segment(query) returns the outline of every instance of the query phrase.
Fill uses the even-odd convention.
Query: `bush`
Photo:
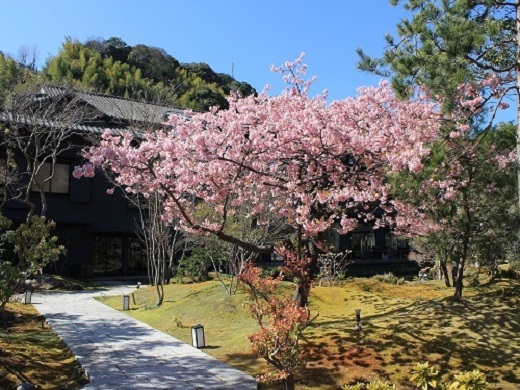
[[[410,380],[418,389],[425,390],[483,390],[488,388],[485,376],[483,373],[477,370],[462,372],[454,375],[454,380],[448,383],[443,383],[438,380],[438,371],[433,367],[429,366],[429,362],[417,364],[412,370],[412,375]],[[384,382],[377,381],[369,383],[359,383],[352,385],[346,385],[341,388],[344,390],[397,390],[397,386]]]
[[[373,382],[366,384],[347,385],[341,388],[344,390],[397,390],[396,386],[395,385],[380,381],[375,381],[377,382]]]
[[[190,256],[185,257],[179,264],[177,270],[177,279],[187,278],[191,281],[196,283],[205,281],[209,280],[209,270],[212,264],[210,256],[206,252],[205,248],[194,248],[191,252]]]
[[[506,252],[506,260],[509,264],[509,268],[513,271],[520,272],[520,236],[518,236],[518,239],[513,242],[510,246]]]
[[[483,390],[487,388],[487,384],[486,379],[484,374],[478,370],[474,370],[470,372],[462,372],[454,376],[455,381],[449,385],[448,390]]]
[[[262,268],[261,275],[263,277],[272,277],[274,278],[279,276],[280,274],[280,269],[279,271],[278,267],[265,267],[267,268]]]
[[[403,278],[399,278],[392,273],[390,272],[382,275],[376,275],[372,277],[372,278],[381,282],[397,285],[404,285],[405,283],[405,279]]]
[[[514,257],[516,258],[510,257],[509,260],[510,270],[518,272],[520,272],[520,257]]]
[[[412,373],[410,380],[412,382],[418,387],[422,389],[436,389],[438,384],[438,380],[437,379],[438,375],[438,371],[433,367],[429,366],[428,362],[423,364],[419,363],[413,368]]]
[[[22,278],[22,274],[18,268],[14,266],[8,261],[0,262],[0,312],[1,312],[11,297],[15,292],[18,286],[19,282]]]
[[[479,277],[478,273],[474,272],[470,272],[465,277],[467,280],[470,287],[476,287],[481,284],[480,283]]]
[[[0,268],[0,312],[4,309],[7,302],[24,277],[39,272],[48,264],[57,261],[64,252],[64,247],[57,244],[57,237],[51,235],[56,223],[48,221],[43,217],[33,217],[29,224],[22,224],[15,229],[12,229],[12,222],[3,216],[0,216],[0,253],[1,257]]]

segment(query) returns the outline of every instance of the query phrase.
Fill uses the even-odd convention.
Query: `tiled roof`
[[[106,130],[118,135],[128,131],[136,136],[140,136],[148,125],[163,125],[170,114],[187,115],[183,109],[147,103],[113,96],[82,92],[58,87],[43,87],[38,95],[34,95],[34,101],[43,101],[64,96],[71,96],[93,107],[97,112],[110,118],[108,122],[92,118],[72,124],[54,123],[48,119],[39,119],[33,115],[13,114],[7,111],[0,111],[0,122],[7,122],[25,125],[52,127],[66,126],[79,133],[91,133],[98,134]]]
[[[75,97],[87,103],[102,113],[112,118],[122,120],[143,122],[153,124],[160,124],[164,122],[169,114],[173,114],[184,115],[184,111],[178,108],[171,107],[147,103],[129,99],[107,95],[96,94],[77,91],[72,91]],[[61,88],[53,87],[44,87],[41,92],[51,97],[61,95],[71,92]]]
[[[142,136],[143,130],[138,128],[126,127],[118,127],[120,128],[99,125],[80,123],[76,123],[67,126],[67,128],[78,134],[86,133],[99,134],[103,133],[105,130],[109,130],[113,135],[119,135],[128,132],[137,137]],[[65,127],[63,124],[57,123],[47,120],[39,120],[31,116],[18,115],[14,116],[10,113],[0,111],[0,122],[11,123],[16,123],[17,125],[30,126],[52,127],[57,128],[61,126]]]

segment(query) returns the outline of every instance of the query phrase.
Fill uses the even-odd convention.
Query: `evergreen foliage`
[[[10,298],[24,279],[34,273],[39,273],[46,265],[58,260],[60,256],[65,252],[65,248],[57,243],[57,237],[52,235],[55,226],[54,222],[46,220],[45,217],[33,217],[28,224],[22,224],[15,228],[10,220],[2,215],[0,215],[0,312],[2,312]]]
[[[402,97],[410,96],[415,85],[425,86],[432,92],[443,97],[445,110],[452,110],[456,105],[454,99],[458,86],[465,83],[479,84],[493,77],[500,86],[500,93],[483,100],[482,105],[487,107],[489,115],[487,124],[483,125],[483,116],[477,116],[471,125],[483,128],[491,128],[497,109],[512,100],[518,102],[518,94],[520,79],[518,71],[520,38],[517,13],[520,1],[492,0],[473,1],[467,0],[390,0],[391,5],[402,4],[405,9],[411,12],[411,16],[401,21],[397,26],[398,38],[386,35],[387,48],[380,58],[371,57],[358,48],[360,59],[358,65],[359,69],[391,77],[394,90]],[[520,163],[520,111],[517,105],[516,156],[517,164]],[[520,169],[517,169],[517,198],[520,203]]]
[[[237,81],[231,76],[214,72],[209,65],[202,63],[181,63],[162,49],[139,44],[133,47],[128,45],[119,38],[113,37],[105,40],[89,40],[85,44],[67,37],[58,55],[48,60],[43,72],[47,80],[54,83],[68,82],[77,88],[87,89],[102,93],[130,98],[144,99],[206,112],[210,107],[228,108],[226,97],[233,91],[243,96],[257,93],[250,84]]]
[[[410,94],[412,85],[425,85],[435,93],[447,96],[454,92],[458,85],[467,81],[484,79],[491,73],[503,76],[503,81],[513,87],[516,80],[509,75],[517,70],[516,17],[514,3],[497,0],[474,1],[462,0],[451,1],[419,0],[391,0],[392,6],[403,2],[403,7],[413,13],[410,18],[402,20],[397,26],[398,38],[389,35],[385,36],[388,47],[381,58],[373,58],[358,50],[361,60],[358,64],[359,69],[375,72],[382,75],[391,76],[394,89],[403,96]]]
[[[371,57],[359,49],[359,69],[390,77],[394,91],[402,98],[410,97],[416,86],[424,87],[443,102],[443,109],[448,113],[461,109],[457,100],[462,84],[466,89],[470,85],[481,93],[472,109],[470,100],[462,102],[470,131],[466,138],[453,142],[450,126],[445,126],[446,142],[440,144],[416,184],[418,194],[430,197],[430,210],[435,219],[444,225],[444,229],[428,237],[426,247],[433,248],[447,279],[446,259],[457,264],[461,274],[465,259],[475,258],[480,264],[485,263],[493,270],[511,241],[518,233],[514,202],[520,202],[520,170],[512,164],[510,169],[497,169],[497,162],[505,156],[496,155],[496,151],[514,149],[516,131],[516,156],[517,166],[520,156],[520,127],[508,125],[493,129],[496,111],[507,106],[510,99],[518,100],[518,54],[519,40],[516,11],[520,1],[488,0],[476,1],[460,0],[390,0],[393,6],[400,4],[411,14],[397,25],[397,38],[386,35],[387,48],[379,59]],[[455,181],[460,184],[455,192],[449,195],[446,202],[439,200],[444,196],[420,190],[426,183]],[[456,296],[461,294],[462,280],[459,276],[456,285]],[[459,175],[453,175],[454,165],[459,167]]]

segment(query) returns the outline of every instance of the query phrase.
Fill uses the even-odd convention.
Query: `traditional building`
[[[135,234],[138,211],[117,189],[110,197],[106,191],[113,186],[101,173],[92,178],[75,179],[72,175],[75,166],[82,164],[81,149],[90,146],[106,128],[116,134],[124,130],[138,134],[143,129],[161,126],[169,114],[183,115],[183,110],[110,96],[75,91],[52,87],[43,89],[31,98],[35,107],[49,107],[57,101],[65,99],[69,104],[74,100],[74,107],[84,113],[73,121],[59,122],[60,114],[39,119],[34,113],[43,111],[35,110],[31,113],[13,110],[0,111],[0,125],[7,129],[14,126],[27,134],[37,128],[67,126],[66,146],[57,156],[52,179],[39,183],[38,179],[49,178],[51,163],[43,166],[35,183],[42,185],[45,195],[47,209],[45,217],[56,222],[56,235],[67,250],[66,255],[58,262],[49,266],[48,272],[79,278],[88,278],[104,276],[129,276],[146,274],[146,259],[139,240]],[[2,214],[18,223],[24,222],[29,208],[26,204],[7,195]],[[27,163],[22,154],[14,153],[22,183]],[[38,212],[42,208],[39,192],[35,191],[30,196]],[[0,162],[6,163],[6,146],[4,142],[0,154]],[[63,102],[52,108],[57,110],[64,109]]]

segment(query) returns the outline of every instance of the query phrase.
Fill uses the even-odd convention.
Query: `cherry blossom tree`
[[[259,245],[228,233],[225,228],[228,221],[238,207],[246,203],[251,205],[248,217],[260,224],[267,222],[261,219],[264,210],[284,220],[294,231],[294,251],[299,259],[306,256],[306,243],[318,243],[322,233],[333,228],[342,234],[352,230],[361,221],[381,226],[380,213],[374,213],[374,206],[386,209],[385,220],[397,210],[390,198],[386,178],[389,173],[405,170],[418,173],[422,167],[422,160],[429,152],[429,144],[438,137],[441,125],[441,115],[437,105],[420,93],[407,102],[396,99],[389,86],[383,83],[376,87],[360,88],[358,96],[328,104],[326,93],[312,97],[308,93],[313,80],[304,80],[306,69],[301,55],[295,62],[288,62],[273,70],[282,74],[289,87],[279,95],[269,97],[266,91],[256,96],[242,98],[235,96],[230,99],[228,111],[214,109],[210,112],[172,116],[169,121],[170,128],[145,134],[142,139],[134,140],[131,135],[114,136],[106,131],[99,146],[84,152],[90,163],[75,169],[75,176],[93,176],[95,168],[112,171],[117,183],[126,187],[126,191],[147,196],[157,191],[164,195],[164,218],[168,221],[180,220],[180,229],[198,234],[211,235],[252,252],[268,253],[273,251],[273,245]],[[203,219],[194,212],[199,201],[214,205],[215,213]],[[397,223],[403,222],[409,229],[423,221],[401,218]]]

